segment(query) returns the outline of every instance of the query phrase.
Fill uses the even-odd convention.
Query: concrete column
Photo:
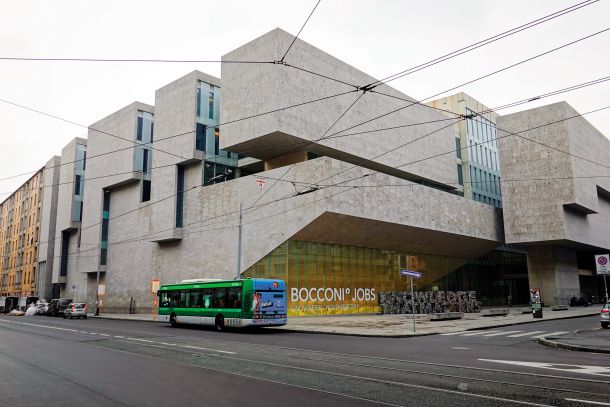
[[[549,246],[532,246],[527,248],[528,275],[530,288],[540,288],[542,299],[545,305],[568,305],[571,297],[580,295],[580,287],[577,266],[577,262],[576,251],[571,249]]]

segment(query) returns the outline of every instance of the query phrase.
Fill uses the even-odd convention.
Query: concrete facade
[[[581,292],[578,277],[579,271],[575,256],[581,252],[592,258],[594,253],[606,253],[610,248],[610,181],[608,177],[610,171],[604,163],[610,151],[610,141],[568,104],[562,102],[500,117],[498,124],[504,178],[503,185],[505,239],[507,243],[516,243],[528,246],[530,286],[543,288],[549,287],[541,293],[546,304],[565,303],[573,296],[579,296]]]

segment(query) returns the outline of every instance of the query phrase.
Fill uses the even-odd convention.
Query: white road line
[[[604,406],[610,406],[610,403],[599,402],[586,400],[576,399],[569,398],[565,398],[566,401],[571,401],[589,404]]]
[[[535,338],[545,337],[554,336],[562,335],[568,333],[570,332],[563,331],[559,331],[557,332],[553,332],[546,334],[539,335],[532,337]]]
[[[471,332],[461,335],[464,336],[473,336],[489,334],[497,332],[501,332],[496,330],[488,331],[485,330],[481,331]]]
[[[530,332],[523,333],[512,335],[507,336],[511,338],[512,338],[528,336],[532,335],[533,338],[533,335],[540,334],[548,331],[532,331]]]
[[[491,337],[498,336],[515,333],[521,332],[523,331],[518,330],[516,331],[504,331],[497,333],[489,334],[483,336],[487,337]]]
[[[125,339],[125,337],[124,336],[120,336],[116,335],[113,337],[121,339]]]
[[[84,334],[88,334],[88,332],[86,331],[79,331],[79,332]]]
[[[139,338],[127,338],[135,341],[138,341],[150,343],[154,343],[154,341],[150,340],[143,339]]]
[[[52,329],[60,330],[65,331],[77,332],[79,330],[73,329],[64,328],[49,326],[38,324],[27,323],[14,321],[2,321],[5,322],[14,323],[16,324],[32,326],[41,327]]]
[[[213,349],[200,347],[185,345],[178,345],[178,346],[191,349],[205,350],[210,351],[222,353],[235,355],[237,353],[235,352],[220,350]]]
[[[100,336],[103,336],[108,337],[111,335],[101,333]]]
[[[97,335],[97,333],[93,332],[88,333],[92,335]]]
[[[467,331],[456,331],[458,332],[455,332],[443,333],[439,335],[445,336],[454,335],[458,335],[463,334],[469,332]]]

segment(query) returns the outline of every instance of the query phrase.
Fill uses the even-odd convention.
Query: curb
[[[566,344],[561,342],[555,341],[543,337],[538,339],[538,342],[543,345],[555,348],[567,349],[567,350],[588,352],[606,354],[610,354],[610,349],[603,349],[585,346],[577,345]]]
[[[589,314],[575,315],[562,317],[549,319],[543,319],[545,318],[537,319],[533,319],[528,321],[504,323],[482,327],[479,327],[467,329],[464,331],[470,331],[483,330],[504,327],[509,326],[526,324],[538,322],[546,322],[556,320],[572,319],[586,317],[595,316],[599,314],[599,312],[593,312]]]

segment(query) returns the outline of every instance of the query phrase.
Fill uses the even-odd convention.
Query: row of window
[[[227,288],[223,287],[221,288],[207,288],[196,290],[161,291],[160,296],[160,307],[171,308],[227,308],[242,309],[242,287],[233,287]]]

